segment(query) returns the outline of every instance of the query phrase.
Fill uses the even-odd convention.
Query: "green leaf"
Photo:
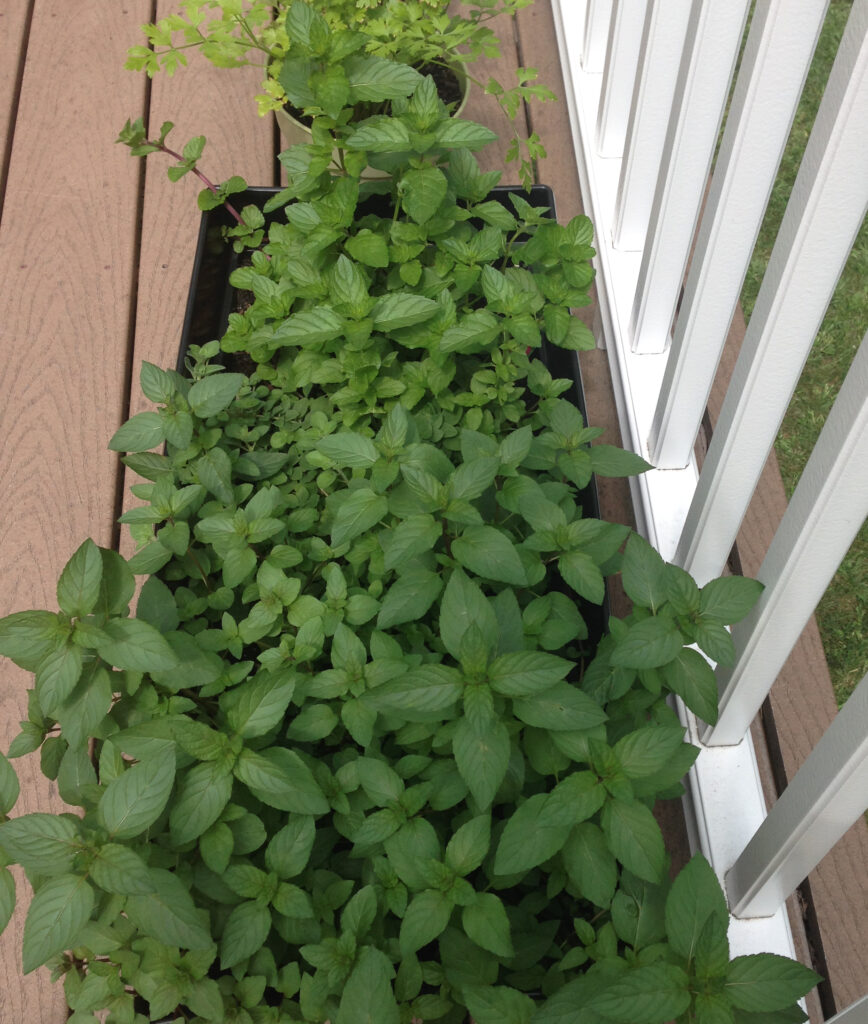
[[[292,345],[304,348],[316,346],[339,337],[344,331],[344,320],[329,307],[320,306],[293,314],[282,321],[269,340],[270,344],[280,346]]]
[[[8,815],[10,810],[14,807],[20,792],[19,780],[15,771],[4,754],[0,751],[0,815]]]
[[[95,884],[106,892],[126,895],[130,893],[141,894],[154,892],[154,883],[148,867],[138,854],[125,846],[110,843],[102,846],[91,865],[91,876]]]
[[[265,852],[265,863],[269,871],[274,871],[281,879],[290,879],[300,874],[307,865],[313,846],[316,833],[314,820],[311,816],[291,815],[289,823],[279,830],[270,841]]]
[[[36,691],[43,710],[49,714],[56,714],[59,707],[72,693],[82,674],[83,662],[83,652],[81,647],[73,643],[66,643],[45,656],[39,663],[36,673]]]
[[[508,917],[501,901],[494,893],[480,893],[472,904],[464,907],[462,913],[462,925],[469,938],[482,948],[502,957],[511,958],[514,954]]]
[[[571,832],[562,852],[564,867],[572,883],[583,897],[602,908],[608,908],[614,895],[618,877],[618,871],[615,859],[609,848],[604,835],[597,825],[586,821],[575,826]]]
[[[341,917],[341,932],[350,932],[359,940],[364,939],[375,920],[377,915],[378,903],[376,891],[373,885],[366,885],[356,892],[344,907]]]
[[[271,914],[269,909],[256,901],[246,901],[233,908],[224,927],[220,944],[221,968],[227,970],[256,953],[264,945],[271,927]]]
[[[15,905],[15,883],[12,874],[3,866],[0,870],[0,934],[2,934],[11,918]]]
[[[367,488],[362,488],[352,492],[340,505],[335,517],[332,529],[331,546],[335,548],[359,536],[377,524],[388,512],[388,503],[386,498]]]
[[[476,1024],[530,1024],[536,1005],[529,996],[515,989],[503,986],[498,987],[464,986],[462,992],[468,1008]]]
[[[440,341],[440,349],[444,352],[474,352],[486,349],[498,335],[503,325],[502,321],[487,310],[475,310],[462,317],[458,323],[444,331]]]
[[[462,691],[462,680],[459,671],[446,666],[430,664],[408,671],[398,678],[369,690],[365,695],[365,703],[376,710],[399,713],[406,721],[430,721],[433,715],[439,718],[460,698]]]
[[[447,650],[456,660],[460,660],[461,641],[468,628],[472,625],[476,625],[483,636],[497,636],[497,623],[495,614],[480,588],[468,578],[462,570],[456,569],[451,573],[442,597],[439,622],[441,639]]]
[[[142,587],[136,609],[137,619],[144,621],[153,626],[162,633],[167,633],[177,629],[180,622],[177,606],[174,596],[168,586],[156,576],[150,576]]]
[[[664,681],[667,688],[681,697],[685,704],[698,716],[709,724],[715,724],[718,716],[718,686],[714,671],[702,655],[691,649],[682,649],[677,656],[667,667]]]
[[[211,827],[223,811],[231,796],[233,783],[232,774],[228,767],[217,761],[209,761],[195,765],[183,775],[176,797],[173,802],[169,819],[169,827],[175,844],[181,846],[200,836]]]
[[[751,1012],[766,1012],[784,1009],[808,993],[821,979],[819,975],[796,961],[770,953],[762,953],[737,957],[730,962],[724,989],[734,1007]]]
[[[117,430],[108,443],[108,448],[113,451],[128,452],[142,452],[156,447],[166,440],[164,421],[160,413],[151,411],[135,414]]]
[[[398,188],[404,209],[411,219],[420,224],[426,223],[435,215],[447,192],[447,179],[441,170],[435,167],[406,171],[399,182]]]
[[[379,539],[384,552],[384,569],[389,570],[399,568],[415,556],[432,550],[441,536],[442,530],[440,525],[430,514],[420,514],[411,516],[401,521],[395,528],[380,535]]]
[[[548,802],[549,795],[543,793],[532,796],[517,808],[508,821],[499,841],[494,864],[494,872],[499,875],[509,875],[525,871],[546,861],[562,848],[572,830],[572,823],[564,824],[562,810],[553,808]]]
[[[640,778],[657,772],[667,764],[682,744],[684,739],[684,729],[678,726],[672,728],[656,726],[639,729],[621,738],[614,747],[614,752],[622,770],[628,778]]]
[[[565,582],[579,595],[594,604],[602,604],[606,594],[605,582],[599,568],[594,561],[587,553],[577,551],[563,553],[558,559],[558,569]]]
[[[248,749],[243,750],[235,766],[235,774],[263,802],[278,809],[303,814],[318,815],[328,813],[330,806],[308,767],[296,753],[287,749],[274,747],[258,753]]]
[[[660,829],[650,810],[641,802],[610,799],[604,807],[601,819],[602,828],[608,839],[609,847],[617,859],[634,874],[647,881],[654,883],[661,881],[665,873],[667,858]]]
[[[410,568],[399,577],[386,593],[381,606],[377,620],[377,629],[385,630],[400,623],[419,621],[423,618],[442,590],[443,582],[440,575],[425,568],[416,566]]]
[[[380,57],[355,55],[347,59],[345,67],[350,86],[353,91],[353,100],[378,103],[387,100],[408,96],[418,85],[421,80],[420,73],[408,65],[385,59]]]
[[[407,908],[400,927],[399,940],[401,952],[405,957],[422,948],[439,936],[447,926],[452,913],[453,903],[444,893],[432,890],[426,890],[414,896]]]
[[[65,874],[49,880],[40,886],[33,898],[25,922],[22,953],[24,974],[28,974],[54,956],[72,947],[91,915],[94,905],[94,892],[81,876]]]
[[[348,149],[358,151],[366,150],[372,152],[399,152],[410,147],[410,137],[407,129],[401,121],[386,116],[374,116],[359,125],[347,136],[346,144]]]
[[[611,665],[637,669],[649,669],[670,665],[681,654],[685,640],[674,624],[663,617],[652,617],[631,624],[625,636],[618,641],[610,656]]]
[[[467,785],[480,809],[485,810],[490,806],[506,774],[509,762],[511,745],[508,731],[502,722],[496,721],[486,724],[465,717],[459,720],[453,739],[453,750],[456,763],[462,778]]]
[[[28,671],[35,671],[43,658],[57,648],[67,634],[69,628],[63,626],[58,616],[48,611],[33,610],[14,613],[0,620],[0,655],[8,657],[18,665]]]
[[[619,938],[638,951],[665,938],[664,909],[664,890],[662,886],[645,882],[626,872],[622,876],[621,884],[612,902],[612,923]]]
[[[463,119],[451,118],[441,124],[437,132],[437,142],[440,147],[448,149],[464,149],[475,150],[483,147],[496,139],[497,135],[485,126]]]
[[[142,672],[155,672],[168,671],[178,667],[178,659],[169,644],[159,631],[147,623],[137,619],[112,619],[102,627],[104,635],[97,647],[100,657],[116,668]]]
[[[232,691],[221,702],[228,724],[241,737],[247,739],[265,735],[282,722],[295,689],[295,678],[272,675],[268,673],[260,673],[253,679],[246,682]]]
[[[513,709],[516,717],[534,727],[556,731],[582,730],[593,728],[606,720],[607,716],[601,707],[589,696],[568,682],[564,681],[556,684],[549,689],[536,693],[530,697],[513,699]]]
[[[382,236],[374,233],[368,229],[362,229],[358,234],[347,239],[345,246],[348,253],[357,261],[367,266],[381,269],[389,266],[389,255],[387,242]]]
[[[523,697],[537,694],[550,689],[563,680],[572,668],[572,662],[549,653],[532,651],[515,651],[498,656],[488,667],[488,679],[492,689],[502,695],[512,697]]]
[[[352,432],[341,432],[336,434],[329,435],[318,441],[316,446],[318,450],[326,455],[338,465],[343,466],[366,468],[371,466],[377,461],[379,454],[373,442],[368,438]]]
[[[364,946],[350,975],[343,988],[340,1004],[334,1024],[398,1024],[400,1017],[391,982],[395,974],[391,961],[382,951],[371,946]]]
[[[515,547],[506,534],[493,527],[487,526],[466,527],[461,536],[452,541],[452,556],[468,570],[481,577],[518,586],[526,586],[528,581],[523,563]]]
[[[244,374],[234,373],[218,373],[206,377],[193,384],[188,394],[187,399],[194,414],[202,419],[217,415],[229,406],[246,380]]]
[[[73,555],[62,572],[57,585],[57,595],[58,603],[62,611],[71,616],[86,616],[93,610],[98,600],[103,569],[102,557],[99,549],[93,541],[89,539],[83,542]]]
[[[614,446],[600,444],[590,447],[590,454],[593,471],[601,476],[612,477],[626,477],[646,472],[654,467],[639,455]]]
[[[667,600],[667,571],[666,564],[662,558],[650,544],[637,534],[633,533],[628,539],[622,562],[622,583],[627,594],[636,604],[656,610]]]
[[[427,321],[440,311],[440,306],[435,300],[410,292],[390,292],[379,299],[371,311],[375,330],[388,332]]]
[[[175,780],[175,759],[170,750],[165,750],[162,755],[134,765],[109,784],[102,796],[98,809],[99,820],[113,838],[131,838],[140,834],[152,825],[162,813],[168,801]]]
[[[140,931],[166,945],[195,950],[204,950],[212,946],[213,942],[208,925],[207,911],[198,909],[193,902],[188,886],[174,874],[166,870],[149,868],[153,891],[146,894],[132,894],[128,896],[124,909],[127,916]]]
[[[659,962],[629,970],[621,975],[619,979],[590,1000],[589,1008],[616,1021],[628,1021],[632,1024],[663,1024],[676,1018],[687,1009],[691,1002],[688,975],[676,965]]]
[[[729,576],[713,580],[702,588],[700,598],[700,610],[701,614],[715,617],[726,624],[732,624],[744,618],[757,602],[764,588],[759,581],[738,576]]]
[[[450,839],[446,847],[445,864],[458,875],[466,876],[480,866],[489,850],[491,823],[488,815],[479,815],[461,826]]]
[[[44,813],[32,813],[15,818],[0,825],[0,848],[12,862],[20,863],[27,872],[43,875],[58,875],[70,870],[76,854],[82,845],[75,819],[66,815],[61,816]]]
[[[665,919],[667,937],[673,950],[687,960],[689,965],[694,957],[699,938],[709,918],[715,916],[725,937],[729,919],[727,904],[716,875],[706,859],[700,854],[696,854],[681,870],[673,882],[666,900]]]

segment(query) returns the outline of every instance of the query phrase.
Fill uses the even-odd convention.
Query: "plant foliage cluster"
[[[0,620],[0,652],[36,675],[28,713],[8,757],[39,751],[43,770],[78,813],[11,816],[19,782],[0,756],[0,855],[24,868],[35,890],[24,930],[24,971],[47,963],[63,981],[74,1024],[107,1010],[109,1024],[136,1024],[168,1017],[197,1024],[428,1024],[646,1024],[784,1024],[805,1019],[795,1002],[817,978],[803,966],[767,953],[729,959],[726,903],[711,867],[697,855],[673,882],[652,805],[676,793],[696,753],[666,698],[674,692],[706,722],[716,718],[716,679],[703,654],[725,663],[733,654],[726,626],[750,610],[760,585],[741,578],[716,579],[702,588],[626,528],[585,515],[591,474],[623,475],[647,468],[637,456],[600,444],[537,353],[545,342],[574,352],[591,346],[591,336],[569,310],[588,301],[591,224],[581,216],[562,226],[519,194],[499,202],[472,155],[492,134],[479,125],[449,118],[429,78],[392,109],[341,131],[348,174],[332,177],[322,152],[336,141],[327,126],[314,126],[315,145],[282,155],[290,184],[268,207],[240,215],[255,244],[231,279],[244,298],[222,337],[190,352],[188,376],[143,364],[140,383],[157,408],[131,417],[110,442],[145,481],[132,487],[142,504],[123,515],[141,545],[130,560],[85,540],[59,577],[56,611],[23,611]],[[634,610],[598,638],[587,627],[612,572],[620,574]],[[11,873],[0,867],[0,918],[8,919],[15,899]],[[360,184],[357,170],[380,158],[394,177]],[[160,148],[130,125],[125,138],[139,153]],[[146,576],[132,614],[136,575]]]
[[[187,51],[199,49],[215,66],[229,68],[259,63],[266,72],[257,101],[261,115],[288,107],[308,119],[322,114],[337,119],[344,108],[355,108],[355,118],[372,103],[382,104],[407,92],[402,86],[418,77],[418,69],[456,69],[496,100],[513,123],[523,101],[555,99],[551,91],[536,82],[537,70],[519,66],[516,84],[508,88],[493,77],[484,82],[475,78],[470,69],[480,58],[500,56],[500,40],[486,23],[499,15],[509,16],[528,6],[533,0],[477,0],[457,13],[450,13],[447,0],[200,0],[187,0],[180,12],[143,27],[148,43],[130,48],[126,67],[153,75],[162,70],[170,75],[187,63]],[[546,154],[536,132],[523,140],[515,130],[507,159],[519,161],[523,183],[530,184],[533,160]]]

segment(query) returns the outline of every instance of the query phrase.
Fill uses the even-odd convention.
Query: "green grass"
[[[788,497],[793,491],[868,324],[868,220],[862,226],[808,360],[775,445]],[[864,525],[818,608],[816,614],[839,707],[868,669],[868,604],[865,593],[868,582],[868,527]],[[832,1],[742,292],[742,304],[747,317],[751,314],[799,165],[852,4],[852,0]]]

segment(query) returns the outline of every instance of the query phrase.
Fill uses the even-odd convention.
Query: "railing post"
[[[702,582],[720,575],[838,278],[868,205],[866,158],[868,151],[868,0],[855,0],[784,217],[676,550],[675,561]]]
[[[807,72],[828,5],[828,0],[770,0],[755,9],[692,259],[649,441],[652,462],[660,468],[679,468],[688,463],[745,276]]]
[[[618,157],[622,156],[638,63],[643,24],[645,19],[647,0],[615,0],[610,26],[597,127],[598,149],[602,157]]]
[[[583,48],[582,49],[582,64],[585,71],[593,73],[599,73],[603,71],[605,62],[608,36],[613,0],[587,0]]]
[[[687,31],[686,44],[676,86],[676,98],[669,124],[632,311],[630,328],[633,352],[652,353],[666,350],[669,334],[728,91],[750,0],[694,0]]]
[[[726,886],[731,912],[738,917],[759,917],[772,915],[854,822],[868,809],[868,680],[865,676],[781,796],[726,876]]]

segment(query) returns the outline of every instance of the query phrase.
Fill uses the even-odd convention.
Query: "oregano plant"
[[[708,723],[718,715],[713,662],[733,660],[728,627],[750,611],[761,585],[736,576],[699,586],[627,527],[590,516],[592,477],[645,471],[641,458],[605,444],[568,397],[572,382],[551,374],[552,353],[592,347],[591,334],[569,311],[588,302],[592,230],[584,216],[560,226],[530,194],[491,194],[498,176],[481,172],[472,153],[491,137],[485,127],[451,119],[428,78],[410,96],[342,133],[346,173],[331,174],[317,144],[282,154],[288,186],[267,202],[230,278],[237,298],[223,335],[188,350],[185,374],[143,363],[140,386],[155,408],[132,416],[108,443],[144,481],[131,487],[139,503],[121,516],[139,546],[130,559],[84,540],[57,581],[57,609],[21,611],[0,620],[0,652],[34,675],[26,719],[0,766],[0,921],[5,927],[16,898],[8,863],[21,864],[35,890],[24,927],[23,970],[47,964],[64,986],[73,1024],[175,1021],[197,1024],[467,1024],[785,1024],[806,1019],[796,1003],[818,979],[803,965],[769,953],[729,958],[727,904],[711,866],[697,854],[673,880],[653,803],[677,794],[696,754],[667,698],[674,693]],[[36,750],[70,812],[15,814],[19,785],[10,761]],[[605,617],[605,578],[618,574],[633,605],[629,615]],[[363,183],[358,170],[377,158],[393,175]],[[135,131],[134,153],[165,152],[165,132],[152,143]],[[197,146],[180,158],[189,172],[202,154]]]

